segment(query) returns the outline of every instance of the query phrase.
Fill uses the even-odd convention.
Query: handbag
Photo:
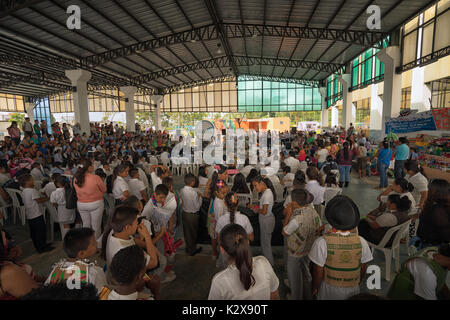
[[[73,180],[72,180],[70,188],[66,188],[65,190],[66,202],[66,209],[76,209],[77,207],[77,200],[78,202],[76,191],[73,185]]]

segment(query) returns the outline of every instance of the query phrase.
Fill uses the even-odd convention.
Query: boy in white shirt
[[[143,206],[144,205],[148,202],[148,197],[146,191],[146,187],[143,182],[139,179],[139,172],[137,168],[133,168],[129,170],[129,175],[131,178],[128,183],[129,187],[130,195],[132,195],[136,196],[139,200],[143,202]]]
[[[102,242],[102,257],[107,263],[107,269],[109,269],[114,256],[120,249],[137,244],[138,245],[145,250],[146,268],[147,270],[154,269],[158,264],[158,252],[154,244],[148,231],[143,222],[138,223],[139,210],[132,207],[122,206],[118,206],[115,210],[109,226],[104,232]],[[158,300],[159,294],[160,278],[152,275],[148,283],[153,293]],[[140,237],[133,237],[137,232]]]
[[[199,211],[201,207],[202,203],[202,198],[193,188],[196,182],[196,178],[193,174],[187,173],[184,178],[185,186],[181,189],[180,194],[182,202],[182,216],[183,230],[185,238],[186,244],[186,252],[192,256],[202,251],[202,247],[197,247],[197,237],[199,221]]]
[[[366,264],[373,259],[371,251],[366,240],[358,235],[357,228],[360,220],[360,216],[358,208],[354,202],[347,196],[339,195],[328,201],[325,210],[325,216],[328,222],[333,228],[327,232],[323,236],[316,239],[308,255],[309,259],[314,263],[313,276],[313,296],[317,295],[318,300],[344,300],[360,293],[360,287],[359,285],[365,274],[366,268]],[[327,250],[332,247],[334,250]]]
[[[295,176],[295,174],[291,172],[291,168],[287,165],[283,167],[283,178],[281,182],[280,180],[281,185],[284,185],[289,193],[292,191],[293,187],[293,183]]]
[[[43,214],[39,206],[39,204],[46,202],[48,198],[39,194],[39,193],[34,187],[34,178],[29,174],[25,174],[20,176],[19,180],[22,187],[23,202],[25,207],[25,214],[29,224],[31,237],[36,250],[40,253],[48,252],[54,249],[54,247],[47,244],[46,241],[46,226]]]
[[[58,173],[54,173],[51,177],[49,182],[41,189],[41,193],[49,198],[50,198],[51,195],[53,191],[55,191],[57,188],[55,184],[56,179],[60,176],[62,175]]]
[[[110,268],[112,282],[114,285],[114,289],[104,286],[99,295],[99,300],[153,300],[153,298],[143,292],[145,282],[148,278],[146,275],[146,269],[145,258],[143,250],[136,245],[133,245],[119,250],[113,259]]]
[[[76,228],[68,232],[63,239],[63,245],[67,258],[62,260],[55,264],[49,276],[45,282],[45,284],[53,284],[65,281],[79,269],[82,275],[80,283],[82,284],[90,283],[96,286],[98,293],[106,283],[106,277],[102,268],[97,265],[96,262],[92,262],[88,259],[97,253],[97,243],[94,236],[94,231],[90,228]]]

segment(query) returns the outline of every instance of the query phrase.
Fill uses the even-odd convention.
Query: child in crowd
[[[208,170],[206,166],[204,165],[199,167],[198,179],[199,181],[199,188],[205,188],[208,182]]]
[[[121,164],[115,168],[112,178],[112,193],[115,200],[115,205],[120,205],[124,201],[130,196],[129,186],[125,179],[128,175],[129,170],[129,166],[126,164]]]
[[[138,223],[139,210],[133,207],[117,206],[111,220],[103,235],[102,244],[102,257],[107,263],[107,270],[109,270],[113,257],[120,249],[137,244],[138,245],[145,250],[146,267],[147,271],[156,268],[158,264],[158,251],[154,245],[150,235],[147,229],[143,223]],[[156,298],[159,299],[160,278],[153,275],[149,281],[149,285]],[[139,233],[139,237],[132,237],[137,233]]]
[[[61,232],[61,238],[64,239],[65,235],[70,229],[70,225],[75,222],[76,214],[76,209],[66,209],[66,194],[68,189],[70,189],[70,183],[65,176],[60,176],[56,179],[56,183],[57,190],[53,191],[50,197],[50,201],[57,209],[57,219],[58,220],[54,221],[59,223]]]
[[[196,180],[195,176],[189,173],[185,175],[184,180],[185,186],[180,190],[180,195],[182,202],[182,218],[183,230],[186,243],[186,253],[192,256],[202,251],[202,247],[197,247],[197,237],[199,225],[199,211],[201,207],[202,203],[202,198],[193,188],[195,184]]]
[[[282,170],[283,170],[283,178],[280,182],[282,186],[283,184],[287,189],[288,192],[291,192],[293,188],[293,181],[295,177],[295,174],[291,172],[291,167],[287,166],[284,166]]]
[[[313,296],[317,296],[317,300],[344,300],[354,295],[359,294],[360,290],[359,285],[365,274],[366,268],[366,264],[373,259],[371,251],[366,241],[358,235],[357,229],[360,219],[358,207],[348,196],[338,195],[328,202],[325,209],[325,216],[332,229],[328,231],[325,235],[316,239],[308,255],[309,259],[314,263],[313,270]],[[340,259],[343,255],[346,259]],[[334,250],[327,250],[332,247]]]
[[[36,162],[34,163],[33,163],[31,172],[29,173],[33,176],[34,180],[41,181],[43,181],[45,178],[42,172],[40,167],[40,163]]]
[[[43,203],[49,200],[47,196],[42,196],[34,187],[34,178],[29,174],[25,174],[20,176],[19,182],[23,189],[23,201],[25,208],[25,212],[28,222],[30,230],[31,238],[36,249],[40,253],[48,252],[54,249],[54,247],[46,243],[46,226],[43,214],[39,206],[39,204]]]
[[[314,198],[313,203],[316,210],[320,215],[321,211],[321,205],[324,201],[324,196],[325,190],[323,178],[316,167],[311,166],[307,168],[306,175],[308,179],[306,185],[306,189],[312,194]]]
[[[250,241],[254,241],[254,235],[252,226],[248,217],[244,215],[237,211],[239,204],[239,200],[235,192],[231,192],[226,195],[224,200],[228,212],[218,218],[215,228],[215,230],[217,242],[220,242],[219,236],[221,231],[226,225],[231,224],[239,224],[246,230],[247,236]],[[228,265],[228,261],[226,261],[225,256],[219,252],[219,256],[217,260],[216,265],[219,269],[225,269]]]
[[[138,245],[133,245],[121,249],[117,252],[112,260],[110,268],[111,278],[111,283],[115,289],[112,289],[107,286],[103,287],[99,295],[99,300],[153,300],[153,298],[143,292],[145,286],[145,282],[147,277],[146,272],[146,261],[144,252]]]
[[[309,269],[309,262],[308,255],[313,243],[318,236],[321,224],[320,218],[315,209],[309,205],[313,201],[313,197],[307,190],[301,189],[294,189],[291,194],[292,201],[286,208],[286,215],[284,219],[282,233],[286,238],[287,252],[287,271],[291,292],[291,300],[310,300],[312,291],[311,285],[312,279]]]
[[[212,251],[212,255],[213,259],[216,259],[218,254],[217,249],[217,244],[218,244],[215,231],[217,222],[220,217],[225,214],[226,209],[224,199],[229,190],[229,188],[224,180],[217,180],[214,194],[212,196],[211,201],[211,205],[213,210],[212,214],[208,214],[208,224],[207,222],[209,234],[211,238]],[[211,210],[208,211],[211,212]]]
[[[55,182],[60,175],[61,177],[61,174],[57,173],[55,173],[51,175],[50,179],[51,180],[46,183],[45,181],[43,184],[41,191],[42,194],[47,196],[49,199],[53,191],[55,191],[57,188]]]
[[[61,162],[54,162],[52,169],[50,171],[51,174],[57,173],[62,174],[64,174],[64,170],[60,167],[62,164]]]
[[[262,193],[259,203],[259,207],[253,209],[250,203],[249,208],[254,210],[258,215],[258,217],[261,233],[261,247],[263,254],[272,265],[274,264],[274,260],[272,252],[272,248],[271,243],[272,235],[275,225],[275,218],[272,210],[275,200],[276,195],[271,181],[267,178],[263,178],[260,176],[258,176],[253,179],[252,183],[254,187],[258,193]]]
[[[148,198],[146,190],[146,186],[144,184],[140,179],[139,181],[139,172],[137,168],[133,168],[129,170],[129,175],[131,178],[128,183],[129,187],[130,195],[136,196],[138,199],[142,201],[143,205],[144,205],[148,202]]]
[[[216,274],[212,280],[208,300],[280,300],[278,291],[279,281],[268,260],[264,256],[252,257],[247,231],[240,224],[228,224],[222,230],[219,236],[221,254],[225,255],[229,265],[226,269]]]
[[[162,179],[165,177],[170,175],[170,171],[169,170],[166,166],[158,165],[152,165],[150,168],[150,174],[153,188],[156,188],[157,185],[162,184]]]
[[[81,276],[80,279],[81,284],[91,283],[96,287],[99,292],[106,283],[106,278],[103,269],[97,266],[96,262],[91,262],[88,259],[97,253],[97,242],[94,236],[94,231],[90,228],[79,228],[68,231],[63,239],[63,248],[68,258],[62,260],[55,264],[45,284],[51,284],[70,281],[69,279],[74,273],[79,271]]]

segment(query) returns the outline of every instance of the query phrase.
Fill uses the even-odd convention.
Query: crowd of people
[[[270,169],[270,159],[275,159],[273,153],[265,163],[251,164],[248,158],[242,166],[236,160],[198,166],[198,175],[188,171],[183,178],[184,186],[180,189],[175,187],[171,167],[174,159],[171,153],[174,143],[166,131],[144,131],[128,132],[113,124],[91,124],[91,135],[82,134],[78,125],[73,126],[54,124],[50,135],[44,122],[31,125],[28,117],[22,127],[24,134],[23,140],[15,122],[8,130],[10,136],[0,143],[0,194],[2,203],[7,205],[15,194],[6,191],[17,188],[36,251],[41,254],[55,249],[47,241],[46,210],[59,225],[66,258],[55,263],[50,274],[43,278],[34,274],[31,267],[20,263],[21,249],[3,227],[0,249],[0,299],[37,299],[52,296],[61,299],[90,299],[114,300],[161,299],[161,284],[174,281],[176,276],[173,270],[176,251],[184,241],[186,255],[194,256],[203,250],[197,241],[203,227],[211,240],[212,256],[218,270],[212,281],[208,299],[279,299],[279,280],[273,269],[275,262],[272,245],[277,216],[282,218],[281,234],[284,240],[284,266],[288,277],[282,281],[290,289],[289,300],[312,299],[349,299],[358,295],[367,264],[374,259],[368,243],[378,244],[389,229],[409,221],[413,245],[420,251],[406,262],[390,288],[388,298],[441,299],[450,297],[444,281],[450,258],[449,182],[441,179],[427,181],[417,161],[410,156],[407,140],[402,138],[395,148],[386,141],[381,142],[376,157],[382,192],[378,198],[379,206],[363,218],[354,200],[340,193],[349,186],[352,167],[362,179],[367,173],[368,151],[375,147],[363,133],[356,133],[352,125],[348,130],[328,132],[290,132],[282,134],[283,147],[279,155],[281,166],[279,173]],[[65,282],[78,270],[81,276],[82,289],[68,292]],[[395,179],[390,186],[386,172],[393,157],[395,162]],[[251,243],[258,240],[263,254],[253,257]],[[99,251],[106,264],[98,266],[92,259]],[[257,216],[258,239],[250,220]],[[2,209],[2,216],[8,215],[8,209]]]

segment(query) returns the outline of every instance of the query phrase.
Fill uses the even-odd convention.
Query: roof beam
[[[6,17],[16,11],[21,9],[26,8],[37,3],[45,1],[46,0],[0,0],[0,18]]]
[[[228,38],[225,34],[223,26],[224,25],[220,23],[220,18],[216,8],[214,4],[214,0],[204,0],[209,13],[215,27],[216,27],[217,31],[217,35],[219,38],[221,42],[226,54],[229,59],[231,64],[231,68],[235,76],[238,72],[237,68],[232,58],[232,52],[230,44],[229,46]]]
[[[175,67],[170,69],[166,69],[131,78],[131,82],[138,85],[152,81],[159,78],[162,78],[176,74],[183,73],[195,70],[205,69],[217,67],[218,64],[221,67],[232,67],[232,60],[235,66],[262,65],[309,69],[325,72],[333,73],[338,71],[341,65],[322,62],[314,62],[299,60],[272,58],[251,57],[234,55],[230,57],[226,56],[220,57]]]
[[[378,42],[388,35],[388,33],[372,31],[356,31],[348,30],[304,27],[251,24],[225,23],[219,23],[216,25],[212,24],[176,33],[118,48],[82,58],[80,60],[83,66],[87,68],[93,68],[123,57],[162,47],[167,47],[171,45],[187,42],[215,40],[223,38],[236,38],[260,36],[269,37],[301,38],[323,40],[337,41],[355,44],[365,46],[377,46]]]

